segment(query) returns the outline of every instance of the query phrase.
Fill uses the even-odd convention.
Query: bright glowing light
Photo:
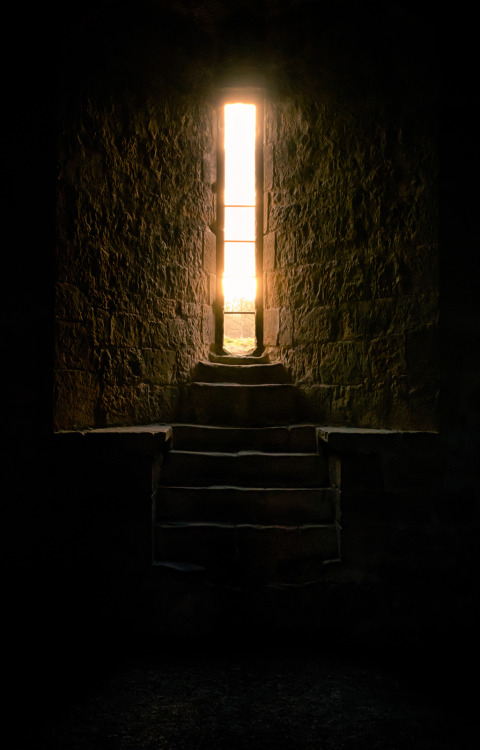
[[[256,109],[254,105],[250,105],[238,103],[225,106],[225,205],[255,205],[255,119]]]
[[[223,287],[225,298],[224,309],[228,312],[246,312],[251,313],[255,311],[254,304],[256,289],[256,277],[223,277]]]
[[[225,106],[225,234],[223,286],[224,294],[224,311],[230,313],[255,313],[256,278],[255,273],[255,127],[256,109],[254,105],[238,103]],[[225,332],[235,324],[235,319],[243,317],[249,320],[242,323],[244,331],[247,324],[249,341],[254,334],[254,315],[239,316],[225,315]],[[246,334],[242,333],[239,338],[246,338]]]
[[[225,206],[225,241],[255,241],[255,210],[254,206],[242,207],[237,206],[233,207]]]
[[[224,265],[225,276],[255,276],[255,246],[254,242],[225,242],[225,267]]]

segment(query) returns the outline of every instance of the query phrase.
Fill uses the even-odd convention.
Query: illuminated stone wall
[[[57,429],[136,423],[172,419],[180,397],[180,384],[186,381],[197,361],[205,356],[214,337],[212,303],[215,286],[215,237],[209,227],[214,217],[215,135],[211,107],[193,105],[176,98],[160,104],[150,101],[137,109],[128,98],[106,102],[88,101],[75,122],[75,127],[61,134],[57,248],[55,418]]]
[[[271,359],[282,361],[305,396],[309,416],[318,423],[413,429],[436,429],[438,405],[438,292],[436,100],[428,20],[418,12],[414,22],[400,7],[378,6],[373,19],[356,3],[333,4],[318,17],[317,3],[272,1],[222,4],[209,0],[183,4],[141,1],[125,13],[102,6],[83,19],[73,17],[61,51],[56,272],[55,389],[54,420],[56,429],[172,420],[193,367],[208,351],[213,335],[212,305],[215,286],[215,88],[226,84],[261,83],[266,88],[264,269],[265,275],[265,342]]]
[[[423,126],[422,115],[384,112],[373,97],[362,102],[342,101],[326,96],[314,101],[299,97],[269,103],[266,121],[265,239],[264,246],[265,295],[265,341],[272,359],[283,361],[305,394],[312,419],[321,423],[411,429],[436,429],[439,380],[438,325],[438,256],[436,184],[437,168],[435,148]]]

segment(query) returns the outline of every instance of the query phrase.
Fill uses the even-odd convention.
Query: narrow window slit
[[[256,225],[255,180],[255,155],[256,109],[255,104],[236,103],[225,105],[225,136],[224,257],[223,288],[224,300],[223,317],[223,347],[229,353],[237,356],[247,355],[253,352],[256,346],[255,303],[257,285],[255,256]]]

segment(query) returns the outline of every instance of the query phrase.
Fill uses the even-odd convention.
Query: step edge
[[[210,362],[217,364],[235,365],[236,364],[263,364],[269,363],[269,358],[267,352],[260,355],[249,354],[244,356],[225,354],[216,354],[213,352],[209,352],[208,358]],[[240,362],[237,360],[243,360]]]
[[[294,391],[296,390],[295,384],[291,383],[240,383],[224,381],[215,382],[203,381],[192,381],[187,385],[190,387],[194,386],[219,387],[242,388],[256,388],[254,389],[263,388],[287,388]]]
[[[249,522],[196,521],[159,521],[155,523],[155,528],[167,529],[170,528],[216,528],[235,529],[239,528],[270,529],[298,530],[309,529],[320,529],[337,530],[339,526],[338,522],[322,523],[286,524],[278,523],[264,524]]]
[[[203,366],[203,365],[214,368],[218,367],[223,368],[233,368],[237,367],[246,368],[254,368],[258,367],[265,368],[275,368],[279,369],[283,368],[283,364],[279,362],[254,362],[238,363],[218,362],[206,360],[199,360],[198,364]]]
[[[284,424],[261,426],[224,425],[201,424],[194,422],[179,422],[177,421],[169,423],[169,427],[173,429],[178,428],[191,428],[207,430],[235,430],[240,431],[253,430],[259,432],[265,430],[287,430],[289,431],[300,428],[309,428],[316,429],[320,426],[316,423],[310,422],[297,422],[289,424]]]
[[[308,493],[328,491],[334,493],[340,493],[340,489],[332,486],[306,487],[284,487],[286,486],[278,487],[273,486],[265,487],[260,487],[240,485],[162,485],[161,490],[179,490],[186,491],[195,490],[220,491],[231,490],[245,492],[254,491],[269,492],[267,491],[276,492],[282,491],[287,492],[303,492]]]
[[[319,426],[312,422],[293,422],[290,424],[279,424],[255,426],[243,425],[209,424],[200,424],[197,422],[173,422],[169,425],[172,430],[182,428],[200,430],[218,430],[219,434],[223,430],[235,430],[240,433],[253,430],[259,434],[265,430],[286,430],[290,432],[297,429],[301,429],[308,427],[314,430]]]
[[[321,454],[314,452],[272,451],[254,451],[243,450],[231,452],[190,450],[173,449],[168,452],[168,456],[184,456],[202,456],[217,457],[221,458],[225,457],[230,458],[250,456],[259,456],[264,458],[271,457],[290,457],[294,458],[311,457],[315,457],[324,460],[324,458]]]

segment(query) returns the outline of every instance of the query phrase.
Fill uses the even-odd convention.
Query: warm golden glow
[[[225,206],[225,241],[255,241],[255,206],[242,207],[236,205],[235,207]]]
[[[256,280],[255,273],[255,125],[256,109],[254,105],[238,103],[225,105],[225,234],[223,287],[224,293],[224,311],[230,313],[254,313],[255,309]],[[249,340],[254,334],[254,315],[247,315],[242,323],[244,332],[246,324],[249,329]],[[225,340],[229,326],[233,328],[236,319],[240,322],[240,316],[225,315]],[[241,338],[245,338],[246,333],[242,333]]]
[[[225,106],[225,205],[255,205],[255,106],[239,103]]]

